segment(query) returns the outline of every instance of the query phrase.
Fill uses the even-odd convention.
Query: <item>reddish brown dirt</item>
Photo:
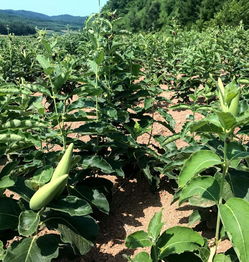
[[[121,186],[117,190],[114,194],[111,206],[111,212],[109,216],[103,217],[100,223],[100,234],[96,245],[84,260],[78,260],[81,262],[123,262],[127,261],[122,255],[126,255],[132,256],[143,249],[131,250],[127,249],[125,245],[125,238],[132,233],[139,230],[147,230],[148,225],[150,220],[156,212],[163,210],[163,220],[165,223],[163,230],[177,225],[182,226],[188,226],[188,217],[192,212],[193,208],[186,206],[179,207],[177,202],[172,205],[173,193],[171,186],[162,179],[161,187],[159,191],[155,193],[151,192],[148,185],[144,180],[138,179],[127,181]],[[218,247],[218,252],[222,252],[226,250],[231,246],[229,241],[225,241]],[[206,229],[205,232],[200,232],[205,237],[211,239],[214,235],[214,231]],[[118,185],[122,184],[122,180],[117,181],[117,179],[113,177],[108,177]],[[215,222],[216,217],[214,215],[211,219]]]
[[[140,180],[131,180],[119,189],[114,196],[113,201],[111,206],[112,210],[110,216],[105,218],[100,224],[101,231],[96,246],[86,258],[84,262],[123,262],[128,261],[123,258],[123,254],[132,255],[142,250],[128,250],[124,244],[126,236],[138,230],[146,230],[150,220],[155,213],[163,209],[163,219],[165,223],[164,229],[177,225],[186,225],[186,218],[192,212],[187,208],[179,208],[177,204],[178,203],[172,204],[173,196],[170,186],[166,184],[162,186],[160,191],[154,194],[150,190],[148,184],[139,179]]]

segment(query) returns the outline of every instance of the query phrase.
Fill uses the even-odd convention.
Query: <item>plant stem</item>
[[[216,253],[217,247],[216,245],[210,248],[210,254],[207,262],[213,262],[213,259]]]
[[[55,97],[54,86],[50,77],[49,77],[51,88],[52,93],[52,97],[54,104],[55,111],[56,115],[57,121],[60,131],[63,141],[63,151],[67,150],[66,149],[66,141],[63,130],[64,130],[64,120],[61,124],[59,115],[56,101]]]
[[[210,254],[210,256],[208,262],[212,262],[213,260],[213,258],[216,253],[220,238],[220,229],[221,223],[220,210],[219,206],[222,204],[224,187],[225,178],[227,174],[229,166],[229,161],[227,157],[227,141],[228,137],[226,136],[225,135],[224,144],[224,150],[223,148],[224,158],[223,168],[222,177],[220,183],[220,193],[218,205],[218,211],[216,225],[215,240],[215,244],[214,248]]]
[[[151,257],[153,262],[157,262],[162,261],[158,259],[158,254],[156,246],[156,242],[151,248]]]
[[[149,140],[148,138],[147,146],[149,146],[150,145],[153,134],[153,130],[155,121],[154,119],[155,111],[155,105],[153,101],[153,109],[152,118],[153,120],[151,128],[149,135]]]

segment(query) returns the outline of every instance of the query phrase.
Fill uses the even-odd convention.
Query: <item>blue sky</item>
[[[84,16],[89,15],[93,13],[98,12],[99,9],[98,0],[0,0],[0,9],[26,10],[31,11],[43,13],[48,15],[71,14],[69,15]],[[102,7],[108,0],[100,0]]]

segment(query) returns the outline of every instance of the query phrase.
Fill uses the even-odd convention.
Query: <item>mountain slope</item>
[[[112,12],[116,10],[116,14],[121,18],[118,22],[117,28],[121,28],[131,30],[135,32],[138,31],[151,31],[160,30],[166,26],[172,24],[172,22],[185,27],[189,28],[193,26],[197,26],[201,28],[207,25],[238,25],[241,20],[243,20],[244,24],[248,29],[249,25],[249,0],[109,0],[103,9],[103,11],[110,11]]]
[[[57,32],[61,32],[67,29],[68,27],[72,30],[79,30],[83,25],[87,17],[84,17],[67,15],[49,16],[44,14],[23,10],[0,10],[0,33],[5,35],[8,31],[19,35],[31,34],[35,32],[35,28],[41,29],[45,29]],[[25,30],[20,29],[24,28]]]

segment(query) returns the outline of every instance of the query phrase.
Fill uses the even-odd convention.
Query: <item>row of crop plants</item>
[[[76,255],[85,255],[92,247],[98,233],[98,222],[103,214],[109,215],[112,193],[112,183],[101,175],[113,174],[125,178],[131,174],[135,176],[144,175],[153,190],[158,189],[161,174],[178,183],[175,199],[180,204],[187,202],[197,208],[189,219],[193,221],[202,221],[209,218],[204,215],[210,210],[216,210],[217,223],[214,243],[210,242],[192,229],[183,227],[171,228],[162,233],[162,213],[157,213],[152,219],[147,232],[139,231],[126,238],[127,248],[151,247],[151,253],[140,252],[135,258],[126,258],[133,262],[182,261],[202,261],[206,262],[233,261],[247,262],[249,258],[249,236],[248,228],[249,208],[248,199],[249,177],[249,154],[246,139],[249,121],[248,94],[248,47],[249,33],[242,28],[210,29],[204,32],[185,32],[175,28],[164,36],[154,35],[132,35],[128,32],[113,32],[112,23],[97,15],[89,18],[83,32],[48,38],[43,30],[31,38],[17,38],[11,35],[0,39],[0,147],[0,257],[4,262],[27,261],[50,261],[69,249]],[[176,110],[191,109],[192,113],[186,121],[180,132],[176,132],[174,119],[169,112],[170,108]],[[179,101],[179,105],[170,106],[172,102],[160,95],[164,91],[160,83],[167,83],[169,91],[173,91]],[[224,254],[216,255],[218,243],[227,238],[231,240],[233,247]],[[173,135],[166,137],[152,133],[155,123],[160,124]],[[174,143],[180,139],[189,145],[178,149]],[[139,137],[146,134],[149,138],[147,144],[139,142]],[[203,119],[195,122],[195,116],[197,112],[203,115]],[[155,114],[160,114],[160,120],[153,119]],[[166,108],[159,105],[170,104]]]

